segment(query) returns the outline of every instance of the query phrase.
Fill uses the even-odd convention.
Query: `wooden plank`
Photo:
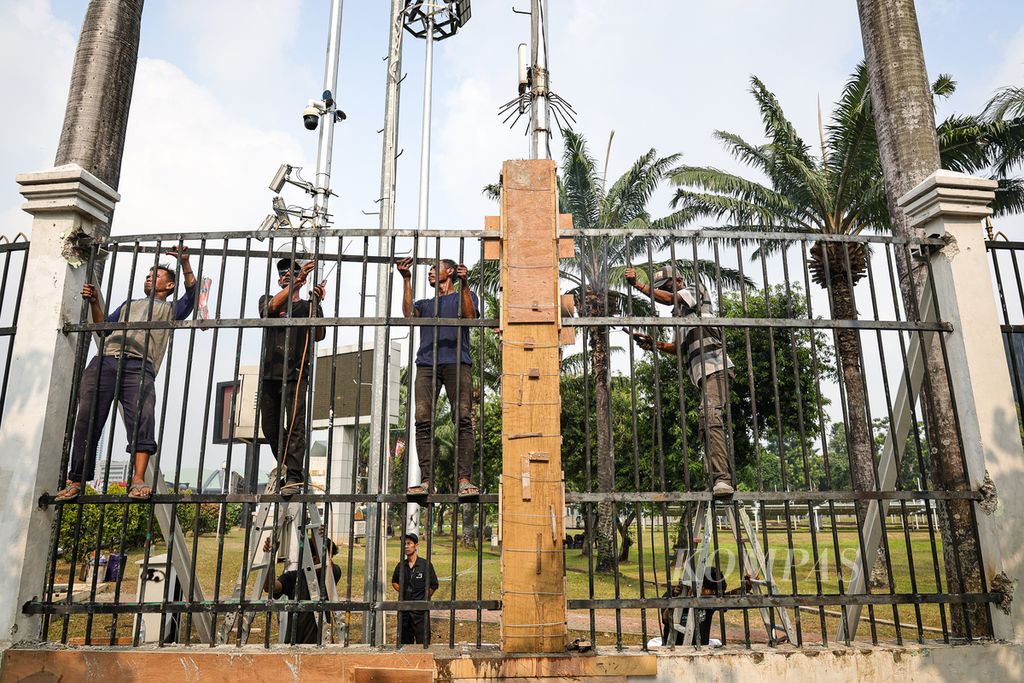
[[[604,677],[653,676],[657,674],[657,660],[655,655],[625,655],[585,655],[541,656],[522,656],[502,658],[481,657],[438,660],[437,666],[440,679],[453,681],[480,680],[491,681],[513,679],[520,683],[525,679],[556,679],[581,680],[587,683],[597,683]]]
[[[323,680],[350,681],[356,668],[422,670],[431,681],[435,668],[432,655],[423,651],[379,653],[324,650],[303,646],[297,646],[284,651],[270,652],[246,652],[233,648],[169,648],[157,650],[49,649],[10,649],[4,652],[0,682],[63,680],[87,683],[108,683],[112,681],[171,681],[192,682],[220,680],[243,680],[247,683],[274,682],[285,680]]]
[[[434,671],[402,668],[377,668],[353,667],[352,683],[432,683],[434,678]]]
[[[506,161],[502,175],[502,331],[503,471],[501,495],[502,525],[502,650],[510,652],[563,652],[567,638],[563,547],[563,522],[564,496],[561,466],[559,334],[561,315],[558,291],[558,230],[557,197],[553,161]]]
[[[483,237],[484,260],[498,260],[500,257],[500,236],[498,233],[500,229],[500,216],[485,216],[484,221],[484,229],[495,233],[494,237]]]

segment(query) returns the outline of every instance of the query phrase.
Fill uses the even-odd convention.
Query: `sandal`
[[[429,480],[424,480],[420,484],[408,487],[407,491],[407,495],[427,495],[429,491],[429,487],[430,483]]]
[[[82,483],[69,480],[64,488],[54,496],[54,502],[65,502],[75,500],[82,493],[83,487]]]
[[[461,481],[458,486],[458,496],[463,497],[476,496],[480,494],[479,488],[470,481]]]
[[[135,482],[137,483],[132,483],[127,494],[129,498],[137,500],[147,500],[151,497],[152,493],[151,487],[143,482]]]

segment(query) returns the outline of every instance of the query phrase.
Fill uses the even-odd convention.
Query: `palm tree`
[[[652,218],[646,207],[653,193],[678,161],[679,155],[660,157],[653,148],[636,160],[629,170],[607,188],[605,182],[607,171],[600,173],[582,134],[567,130],[559,186],[561,212],[572,213],[576,229],[670,229],[685,225],[691,218],[690,211],[682,210],[660,218]],[[625,288],[623,272],[629,264],[647,260],[648,246],[658,251],[670,241],[668,237],[651,246],[647,237],[608,235],[575,240],[575,257],[564,262],[559,276],[571,284],[579,315],[586,317],[616,316],[629,312],[637,316],[650,312],[648,302],[631,298]],[[583,342],[589,354],[589,364],[593,377],[596,410],[597,486],[599,492],[608,493],[614,491],[615,471],[611,424],[609,327],[584,329]],[[612,503],[598,503],[595,534],[597,548],[596,571],[610,571],[615,565],[615,527]],[[715,264],[680,262],[675,265],[691,272],[715,272]],[[734,284],[741,279],[734,270],[721,269],[723,282]]]
[[[767,139],[764,144],[753,144],[736,135],[720,131],[715,134],[737,158],[767,176],[767,185],[710,167],[681,166],[671,179],[678,187],[672,205],[700,217],[727,220],[729,229],[771,232],[797,232],[815,235],[857,235],[867,232],[891,232],[894,227],[886,201],[886,188],[874,125],[868,71],[862,63],[851,76],[825,130],[821,131],[821,156],[816,156],[796,131],[773,94],[757,77],[752,78],[752,93],[760,109]],[[860,339],[853,329],[837,331],[837,348],[843,380],[853,483],[856,490],[874,489],[872,446],[864,380],[860,365]],[[808,263],[814,282],[826,289],[834,319],[856,318],[853,288],[866,274],[868,253],[862,244],[819,240],[812,245]],[[983,161],[997,157],[1003,146],[994,127],[977,117],[955,116],[946,120],[937,131],[946,168],[974,171]],[[1018,204],[1021,199],[1018,182],[1006,181],[1001,211]],[[936,96],[946,96],[955,90],[955,83],[945,75],[932,86]],[[786,248],[783,242],[771,241],[761,248],[769,251]],[[857,511],[863,516],[867,506],[860,505]]]
[[[90,0],[77,47],[63,126],[55,161],[56,166],[76,163],[114,189],[118,187],[127,124],[137,60],[143,0]]]
[[[932,131],[934,115],[927,89],[927,74],[914,0],[857,0],[866,60],[871,79],[874,116],[894,233],[903,236],[913,234],[906,217],[897,200],[942,165],[947,168],[972,173],[991,171],[1002,179],[1021,159],[1020,131],[1014,132],[1002,120],[1007,114],[1018,118],[1024,113],[1022,91],[1008,89],[997,95],[978,122],[993,144],[985,146],[967,144],[965,148],[981,152],[959,167],[948,160],[949,141]],[[948,490],[963,489],[968,481],[960,456],[961,446],[948,385],[940,380],[925,389],[923,399],[930,408],[926,416],[937,454],[931,460],[930,476],[937,488]],[[972,517],[970,502],[949,500],[940,504],[939,520],[944,546],[955,551],[943,553],[948,577],[964,576],[963,585],[951,584],[953,589],[976,591],[982,590],[980,559],[969,521]],[[978,629],[987,633],[990,624],[985,606],[951,605],[952,629],[957,636],[971,636],[967,612]],[[994,207],[998,211],[1013,208],[1021,210],[1020,180],[1001,180]],[[911,271],[902,251],[897,261],[904,303],[909,311],[916,305],[910,281]],[[929,377],[947,378],[945,363],[936,335],[926,361]],[[923,272],[914,278],[922,285]]]

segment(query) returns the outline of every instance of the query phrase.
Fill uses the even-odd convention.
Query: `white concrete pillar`
[[[1018,595],[1009,603],[1008,612],[992,607],[994,636],[1001,640],[1024,641],[1024,598],[1019,593],[1019,584],[1024,575],[1024,455],[993,289],[990,262],[985,248],[981,220],[991,213],[990,205],[997,183],[992,181],[941,169],[899,200],[914,226],[930,237],[942,237],[948,245],[932,254],[931,265],[938,319],[952,323],[953,331],[945,335],[948,364],[959,420],[971,491],[989,490],[989,480],[996,496],[976,504],[980,545],[988,590],[999,588],[1007,579],[1018,587]]]
[[[345,494],[353,493],[352,468],[356,442],[356,431],[354,425],[334,426],[332,454],[330,493]],[[352,511],[359,507],[346,503],[333,503],[328,521],[330,525],[330,536],[339,546],[353,543],[350,534],[350,521],[352,517]]]
[[[108,221],[119,194],[76,164],[39,172],[21,174],[16,178],[27,201],[23,208],[33,216],[31,245],[26,264],[25,293],[14,341],[9,391],[0,428],[0,543],[5,559],[1,575],[6,589],[0,593],[0,647],[22,640],[39,638],[39,618],[23,615],[21,606],[42,593],[54,507],[41,511],[37,500],[45,493],[55,493],[60,485],[59,472],[77,338],[60,332],[65,323],[79,321],[82,303],[80,292],[86,276],[85,257],[73,250],[76,238],[96,235]]]

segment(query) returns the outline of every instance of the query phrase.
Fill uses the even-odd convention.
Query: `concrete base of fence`
[[[256,648],[124,649],[15,648],[7,650],[0,661],[0,683],[27,681],[38,683],[61,680],[134,682],[224,680],[269,681],[331,680],[344,683],[444,681],[480,683],[503,680],[543,683],[572,680],[582,683],[665,683],[677,681],[731,682],[752,680],[827,683],[954,681],[988,683],[1024,680],[1024,644],[990,642],[955,646],[934,645],[895,647],[864,647],[691,650],[650,654],[637,651],[618,652],[611,650],[581,655],[515,655],[486,650],[469,653],[438,649],[422,650],[412,646],[401,651],[380,651],[360,647],[319,649],[301,646],[282,651],[268,651]]]

